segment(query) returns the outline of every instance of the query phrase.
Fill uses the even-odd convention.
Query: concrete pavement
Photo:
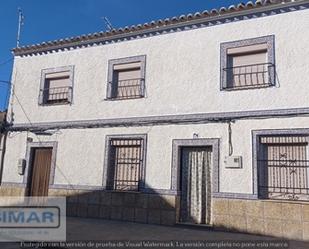
[[[70,217],[67,220],[67,244],[61,244],[44,248],[146,248],[217,248],[221,249],[232,248],[253,249],[258,248],[269,248],[309,249],[309,243],[297,241],[290,241],[276,238],[238,233],[215,231],[204,228],[197,228],[182,226],[165,226],[116,221],[97,219],[74,218]],[[30,248],[42,248],[39,244],[33,244],[31,247],[29,243],[25,243],[21,246],[19,243],[7,244],[0,244],[0,249]]]

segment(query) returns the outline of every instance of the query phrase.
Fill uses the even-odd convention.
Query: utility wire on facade
[[[31,126],[33,126],[33,123],[31,121],[24,108],[20,101],[15,92],[14,91],[14,95],[17,101],[20,106],[22,111],[27,119]]]
[[[229,156],[232,156],[233,154],[233,149],[232,134],[232,121],[229,121],[228,124],[228,136],[229,152]]]
[[[30,125],[33,126],[33,124],[25,110],[25,109],[22,104],[15,92],[11,93],[14,95],[17,101],[17,102],[21,108],[22,111],[26,117]],[[73,185],[71,184],[69,180],[65,175],[63,172],[57,164],[55,164],[55,166],[68,183],[68,184],[71,188],[72,189],[74,190],[75,189]],[[33,133],[36,137],[38,139],[39,143],[42,143],[42,141],[40,137],[34,132]]]

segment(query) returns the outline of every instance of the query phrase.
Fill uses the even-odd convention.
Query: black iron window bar
[[[266,180],[261,184],[259,186],[260,193],[263,195],[268,195],[269,197],[276,196],[280,198],[291,199],[300,199],[302,195],[308,195],[309,191],[308,184],[309,160],[257,160],[261,165],[267,168],[264,172],[264,177],[267,176],[267,180]]]
[[[66,86],[68,87],[62,87],[46,88],[41,90],[40,94],[44,95],[43,96],[43,102],[44,104],[63,103],[68,103],[71,95],[72,93],[72,87]]]
[[[112,94],[111,98],[116,99],[125,99],[138,98],[142,98],[144,95],[144,79],[142,78],[135,78],[133,79],[120,80],[111,82],[108,83],[111,84]]]
[[[142,139],[113,139],[110,143],[111,152],[110,170],[111,174],[108,189],[111,189],[119,191],[139,191],[141,166],[143,162],[142,149]]]
[[[308,138],[305,136],[272,136],[268,137],[261,137],[258,162],[259,195],[263,198],[301,200],[309,200],[309,161],[307,157],[308,145]]]
[[[266,87],[272,85],[272,75],[274,71],[274,64],[270,63],[258,63],[260,64],[240,65],[242,66],[229,67],[223,68],[223,72],[225,77],[225,84],[221,87],[224,89],[238,89],[256,87]]]

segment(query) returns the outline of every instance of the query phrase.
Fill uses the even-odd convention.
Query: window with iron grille
[[[136,56],[132,57],[112,60],[109,61],[108,86],[107,93],[107,99],[115,100],[126,99],[142,98],[145,94],[145,56]]]
[[[221,44],[221,89],[226,90],[234,90],[267,87],[274,85],[275,81],[274,40],[273,36],[256,38],[233,42],[229,42]]]
[[[145,142],[143,137],[120,138],[116,137],[112,137],[108,139],[108,166],[106,184],[106,188],[111,190],[124,191],[139,191],[143,185],[144,177],[144,158],[145,154],[144,149],[144,142]]]
[[[39,98],[39,104],[44,105],[65,104],[72,103],[73,81],[73,66],[68,66],[66,67],[56,68],[50,69],[46,69],[42,70],[41,83]]]
[[[303,200],[309,200],[309,171],[308,148],[308,136],[264,136],[259,138],[258,165],[258,179],[259,196],[262,198],[282,199]]]

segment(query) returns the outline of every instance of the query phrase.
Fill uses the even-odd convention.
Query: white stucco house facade
[[[308,1],[261,1],[167,19],[115,30],[86,35],[14,49],[13,88],[7,119],[7,142],[3,163],[1,189],[2,195],[67,195],[67,213],[73,216],[94,217],[171,225],[177,223],[207,224],[219,228],[305,240],[309,240],[309,163],[308,159],[309,123],[308,85],[309,66],[308,32],[309,20]]]

